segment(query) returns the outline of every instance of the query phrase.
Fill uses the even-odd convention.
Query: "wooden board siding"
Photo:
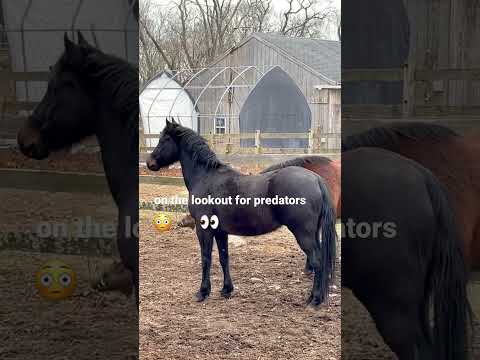
[[[203,73],[189,85],[204,86],[211,78],[213,73],[227,66],[237,69],[250,65],[256,65],[260,71],[265,72],[275,66],[279,66],[291,76],[307,100],[312,112],[312,128],[319,128],[325,130],[333,128],[337,130],[340,126],[340,116],[334,121],[339,123],[332,126],[329,117],[331,110],[327,105],[317,103],[319,92],[315,86],[327,84],[325,80],[313,72],[294,61],[287,56],[279,52],[275,48],[264,43],[255,38],[251,39],[238,48],[234,49],[231,53],[212,65],[217,69]],[[239,132],[238,116],[242,106],[248,95],[263,74],[252,69],[245,73],[245,79],[240,78],[235,84],[251,86],[234,88],[236,101],[228,102],[228,93],[223,99],[218,109],[218,115],[229,115],[227,130],[234,134]],[[225,89],[222,89],[212,89],[205,91],[199,102],[199,109],[201,114],[207,114],[200,117],[200,133],[209,134],[213,128],[213,117],[218,101]],[[228,70],[211,84],[220,85],[227,83],[237,75],[232,70]],[[190,90],[195,98],[194,90]]]
[[[480,40],[480,0],[467,1],[445,0],[430,2],[411,0],[404,0],[407,7],[410,19],[410,23],[415,22],[416,36],[411,38],[410,63],[415,64],[416,69],[432,70],[449,69],[476,69],[480,63],[480,51],[478,47]],[[471,106],[480,104],[480,95],[478,79],[464,79],[460,76],[457,80],[453,79],[416,82],[414,89],[415,96],[414,100],[416,105],[434,106],[438,105],[447,106]]]

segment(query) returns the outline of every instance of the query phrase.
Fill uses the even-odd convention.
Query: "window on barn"
[[[225,117],[216,117],[215,120],[215,134],[225,134],[226,132],[226,121]]]

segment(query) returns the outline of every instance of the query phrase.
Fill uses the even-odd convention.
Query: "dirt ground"
[[[222,285],[222,272],[214,249],[214,263],[212,267],[212,296],[206,303],[198,304],[193,300],[201,279],[199,248],[194,232],[189,229],[179,229],[159,235],[149,224],[155,212],[141,211],[141,264],[142,297],[140,327],[140,345],[142,359],[156,359],[155,354],[165,354],[166,358],[177,359],[236,359],[340,359],[340,352],[342,360],[396,360],[395,356],[381,338],[369,313],[348,289],[335,290],[328,307],[324,307],[316,314],[304,309],[303,300],[311,281],[302,275],[303,257],[291,235],[284,229],[262,237],[242,238],[230,237],[232,275],[236,288],[234,298],[225,301],[218,293]],[[473,359],[480,358],[480,323],[477,319],[480,314],[480,281],[470,284],[470,297],[476,318],[474,322]],[[153,201],[153,197],[186,194],[184,187],[150,185],[142,184],[140,190],[141,201]],[[182,218],[183,214],[171,214],[174,224]],[[338,322],[341,315],[341,327]]]
[[[103,164],[101,159],[101,155],[99,152],[93,153],[83,153],[71,154],[66,150],[53,153],[46,159],[42,160],[36,160],[25,157],[17,149],[0,149],[0,168],[12,168],[29,169],[46,170],[77,171],[96,173],[103,173]]]
[[[312,280],[303,274],[304,256],[292,235],[284,228],[267,235],[247,238],[233,237],[229,238],[231,269],[235,290],[233,296],[228,301],[219,295],[223,279],[216,249],[214,251],[211,277],[212,283],[212,294],[204,303],[197,303],[193,297],[200,284],[201,274],[201,264],[198,241],[192,229],[175,229],[169,232],[160,234],[150,224],[155,212],[143,210],[140,214],[141,241],[140,246],[141,282],[140,327],[140,359],[206,359],[210,360],[225,359],[299,359],[316,359],[329,360],[340,359],[340,303],[340,278],[339,273],[328,303],[315,311],[305,306],[305,300],[312,286]],[[140,191],[142,201],[152,201],[154,196],[164,196],[183,191],[181,187],[150,186],[146,187],[142,184]],[[181,214],[175,214],[173,220],[181,218]]]
[[[90,283],[98,274],[100,268],[109,264],[114,259],[85,256],[72,256],[0,249],[0,335],[0,359],[36,359],[40,360],[93,359],[133,359],[138,341],[138,318],[133,297],[127,297],[119,293],[101,293],[91,290]],[[116,210],[110,198],[84,194],[54,193],[0,189],[0,243],[4,240],[3,235],[7,232],[21,234],[35,228],[35,224],[42,222],[70,222],[76,217],[92,216],[96,222],[111,222],[116,216]],[[42,298],[35,288],[35,273],[47,260],[58,259],[67,263],[77,274],[78,285],[72,297],[63,300],[53,301]]]
[[[0,256],[0,334],[0,358],[12,360],[22,359],[57,360],[77,359],[82,360],[99,359],[135,359],[138,329],[138,321],[136,309],[133,299],[116,292],[102,293],[91,291],[88,261],[93,266],[106,265],[107,261],[100,259],[87,259],[83,257],[7,251],[1,251]],[[70,265],[77,275],[78,285],[73,296],[66,299],[54,301],[41,298],[35,288],[35,273],[47,260],[59,259]]]
[[[370,315],[364,307],[354,296],[348,289],[342,289],[342,360],[357,360],[361,359],[390,360],[396,360],[397,358],[386,345],[380,336]],[[471,359],[480,359],[480,323],[479,318],[480,312],[480,308],[478,307],[480,295],[480,283],[475,282],[470,284],[470,299],[474,313]]]

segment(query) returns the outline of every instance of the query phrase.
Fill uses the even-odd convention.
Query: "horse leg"
[[[138,253],[138,242],[136,247],[135,244],[135,239],[122,236],[119,236],[117,240],[117,245],[122,262],[127,269],[132,272],[132,279],[135,290],[136,304],[139,305],[139,267],[138,256],[134,256]]]
[[[215,235],[215,237],[217,244],[219,255],[220,264],[221,264],[224,276],[224,285],[221,291],[221,295],[226,298],[229,298],[234,288],[233,283],[230,276],[229,265],[228,242],[228,233],[220,232]]]
[[[309,231],[297,229],[291,229],[299,245],[307,256],[307,262],[312,268],[314,273],[314,277],[312,290],[307,302],[315,307],[319,305],[324,301],[321,289],[321,284],[320,273],[321,269],[320,254],[320,244],[315,230]]]
[[[211,258],[213,242],[213,235],[208,231],[203,230],[201,227],[197,226],[197,235],[200,245],[201,250],[202,272],[202,280],[200,290],[197,292],[196,297],[198,302],[204,301],[210,294],[211,290],[210,274],[211,262]]]
[[[376,301],[363,301],[359,298],[370,313],[380,334],[383,338],[385,342],[397,356],[399,360],[434,360],[433,349],[428,334],[425,333],[425,325],[420,314],[424,311],[421,304],[415,304],[415,301],[409,302],[403,301],[403,304],[393,300],[382,298],[382,302]]]
[[[132,234],[127,235],[125,232],[125,224],[123,216],[119,218],[119,224],[117,232],[117,247],[123,264],[125,268],[131,271],[133,284],[135,288],[135,297],[137,309],[139,305],[139,251],[138,238]]]
[[[304,270],[304,274],[308,276],[309,276],[313,275],[314,271],[313,267],[308,257],[307,258],[305,264]]]

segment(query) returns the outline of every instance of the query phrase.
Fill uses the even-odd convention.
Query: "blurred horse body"
[[[370,129],[364,132],[347,137],[342,146],[343,150],[349,150],[361,147],[373,147],[382,148],[400,154],[417,162],[432,172],[447,189],[458,221],[463,242],[464,255],[468,266],[473,269],[480,269],[480,166],[478,160],[480,153],[480,135],[474,133],[465,136],[461,136],[452,130],[440,125],[421,123],[404,123]]]

